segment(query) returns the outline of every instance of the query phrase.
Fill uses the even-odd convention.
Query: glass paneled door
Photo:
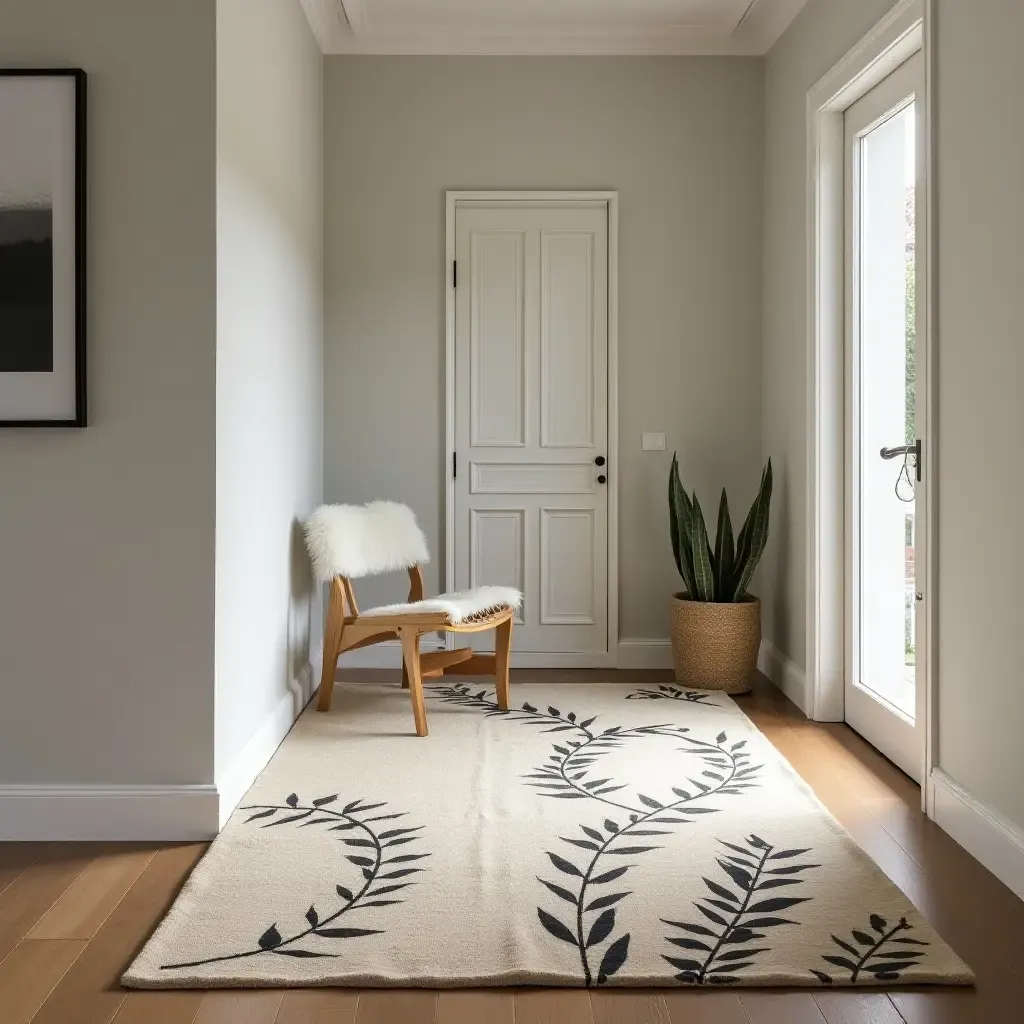
[[[915,299],[921,267],[918,224],[919,172],[918,141],[922,136],[924,93],[923,55],[918,54],[893,72],[846,112],[846,407],[847,583],[845,712],[848,723],[918,782],[923,769],[923,650],[919,647],[917,622],[924,595],[915,569],[920,562],[923,488],[917,486],[923,466],[918,438],[922,436],[924,389],[918,387],[924,331],[919,332]]]

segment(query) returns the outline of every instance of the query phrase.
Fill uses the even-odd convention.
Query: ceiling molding
[[[703,26],[667,26],[661,30],[624,31],[621,25],[592,24],[585,33],[577,29],[544,27],[543,31],[532,32],[502,27],[490,32],[420,30],[418,25],[403,31],[373,29],[365,0],[299,0],[324,54],[464,55],[762,55],[768,52],[808,0],[753,0],[737,26],[729,35]]]

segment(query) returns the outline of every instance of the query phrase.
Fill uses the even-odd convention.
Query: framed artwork
[[[86,74],[82,69],[0,69],[0,427],[84,427],[87,423],[85,282]]]

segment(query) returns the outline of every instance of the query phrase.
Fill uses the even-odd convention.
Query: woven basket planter
[[[761,638],[760,600],[750,594],[739,603],[716,603],[695,601],[678,593],[672,599],[670,611],[670,629],[676,682],[693,689],[719,690],[732,694],[750,691],[754,681]]]

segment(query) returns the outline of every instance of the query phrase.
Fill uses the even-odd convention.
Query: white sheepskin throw
[[[450,593],[416,602],[382,606],[362,611],[360,616],[389,615],[400,615],[422,612],[429,613],[444,612],[453,625],[484,613],[507,607],[518,609],[522,602],[522,594],[514,588],[499,586],[482,586],[468,591]]]
[[[339,575],[356,578],[396,571],[430,561],[427,543],[412,510],[403,504],[379,501],[361,505],[323,505],[316,509],[305,523],[304,530],[307,547],[317,581],[326,582]]]

